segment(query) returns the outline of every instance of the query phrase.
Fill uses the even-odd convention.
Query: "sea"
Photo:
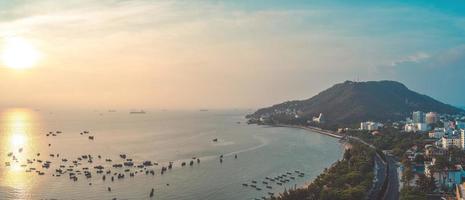
[[[337,139],[302,129],[253,125],[246,124],[245,115],[254,111],[245,110],[174,111],[166,110],[147,110],[145,114],[131,114],[126,110],[78,110],[74,111],[38,110],[18,108],[0,110],[0,199],[118,199],[213,200],[260,199],[266,197],[275,196],[289,189],[307,185],[326,168],[342,157],[343,146]],[[135,166],[112,167],[125,162],[132,162]],[[167,167],[171,161],[173,167],[161,173],[162,167]],[[150,161],[153,165],[139,166],[145,161]],[[95,166],[103,166],[103,172],[99,173]],[[91,177],[86,178],[84,171],[90,172]],[[48,162],[49,168],[42,166]],[[125,178],[117,178],[120,173]],[[77,177],[76,181],[69,177]],[[120,155],[126,155],[125,160]]]

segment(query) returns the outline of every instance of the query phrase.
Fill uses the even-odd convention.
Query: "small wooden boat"
[[[152,189],[149,196],[152,197],[154,196],[154,188],[152,188]]]

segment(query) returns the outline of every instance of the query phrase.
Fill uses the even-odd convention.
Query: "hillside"
[[[252,121],[257,120],[261,117],[265,117],[281,123],[293,122],[297,121],[302,122],[309,120],[323,112],[326,125],[342,125],[355,124],[364,121],[370,120],[384,122],[394,120],[403,120],[413,112],[418,110],[426,112],[432,111],[447,114],[455,114],[463,112],[463,110],[440,102],[428,96],[420,94],[409,89],[404,85],[398,82],[392,81],[377,81],[359,82],[345,81],[347,82],[337,84],[328,89],[321,92],[315,96],[306,100],[290,101],[257,110],[256,112],[247,116]]]

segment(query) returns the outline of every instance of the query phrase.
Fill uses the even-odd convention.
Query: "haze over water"
[[[120,199],[147,199],[151,188],[155,189],[154,199],[252,199],[267,196],[269,192],[277,193],[296,185],[300,186],[316,177],[322,170],[341,157],[342,146],[336,139],[302,130],[289,128],[274,128],[246,124],[244,117],[249,111],[150,111],[146,114],[130,114],[126,111],[109,112],[105,111],[36,111],[24,109],[11,109],[0,112],[0,199],[110,199],[116,197]],[[61,165],[69,165],[81,155],[92,155],[95,161],[91,164],[84,160],[78,168],[89,167],[93,178],[87,179],[81,174],[76,182],[69,179],[67,173],[58,178],[51,175]],[[159,163],[159,166],[147,167],[155,170],[155,176],[139,173],[129,178],[129,172],[108,167],[112,164],[124,162],[118,154],[124,154],[133,159],[136,165],[146,160]],[[261,182],[267,177],[272,177],[295,170],[299,170],[305,173],[305,177],[299,177],[281,186],[272,183],[272,189],[267,189]],[[98,165],[102,165],[113,172],[126,173],[126,178],[111,182],[108,174],[105,182],[100,174],[92,167]],[[28,158],[52,161],[50,170],[43,169],[37,162],[21,168]],[[162,165],[167,166],[169,161],[174,161],[174,167],[163,175],[159,174]],[[261,191],[248,187],[243,187],[242,183],[250,183],[255,179]],[[24,172],[33,166],[46,174],[41,177],[35,172]],[[201,162],[190,167],[188,162],[194,157],[200,158]],[[19,162],[14,162],[7,154],[12,151]],[[50,131],[63,131],[55,136],[45,136]],[[60,154],[59,158],[52,158],[48,154]],[[187,166],[181,168],[181,161],[187,161]],[[219,155],[224,155],[223,163],[219,162]],[[106,163],[105,158],[111,158],[114,162]],[[5,167],[5,162],[12,162],[10,167]],[[63,157],[69,159],[67,163],[62,162]],[[84,131],[90,131],[87,135],[80,135]],[[88,135],[95,137],[93,141],[89,140]],[[112,187],[112,192],[107,192],[107,187]],[[213,142],[213,138],[218,138],[218,142]],[[128,168],[133,172],[138,168]],[[22,153],[18,152],[19,148],[23,148]],[[97,159],[98,154],[103,159]],[[238,159],[233,158],[237,153]]]

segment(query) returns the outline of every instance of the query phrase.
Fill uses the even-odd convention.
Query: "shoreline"
[[[275,124],[277,125],[272,125],[270,126],[279,127],[296,128],[305,130],[318,133],[331,137],[335,138],[340,139],[344,138],[344,136],[333,131],[322,129],[317,127],[307,126],[293,125],[279,124]]]
[[[295,128],[300,129],[311,132],[315,132],[320,134],[338,139],[342,139],[345,137],[341,135],[329,130],[322,129],[317,127],[307,126],[292,125],[280,124],[274,124],[276,125],[271,125],[269,126],[276,127]],[[304,189],[308,188],[309,185],[313,183],[316,177],[311,180],[305,181],[305,182],[302,186],[294,188],[297,189]],[[335,161],[331,164],[331,165],[327,167],[327,169],[332,168],[339,160],[339,159]],[[344,146],[344,150],[342,153],[343,156],[347,148],[346,149],[346,144],[340,144]],[[324,168],[323,171],[319,174],[317,175],[320,175],[324,173]]]
[[[307,126],[291,125],[281,124],[278,124],[274,125],[270,125],[276,127],[296,128],[305,130],[310,132],[314,132],[331,137],[339,139],[340,141],[344,141],[344,139],[354,139],[369,147],[373,149],[377,149],[371,144],[369,144],[359,138],[350,136],[344,136],[333,131],[322,129],[317,127]],[[314,182],[315,178],[313,179],[305,182],[302,186],[294,188],[297,189],[305,189]],[[376,157],[378,157],[382,163],[382,164],[387,165],[387,161],[385,160],[376,152]],[[351,145],[349,144],[344,142],[343,144],[344,150],[342,156],[347,149],[347,145]],[[328,169],[332,168],[339,160],[334,161],[329,167],[326,168]],[[373,188],[371,188],[369,192],[370,193],[371,193]],[[318,175],[324,174],[324,172],[322,172]],[[385,176],[387,177],[387,172],[385,172],[386,174]]]

